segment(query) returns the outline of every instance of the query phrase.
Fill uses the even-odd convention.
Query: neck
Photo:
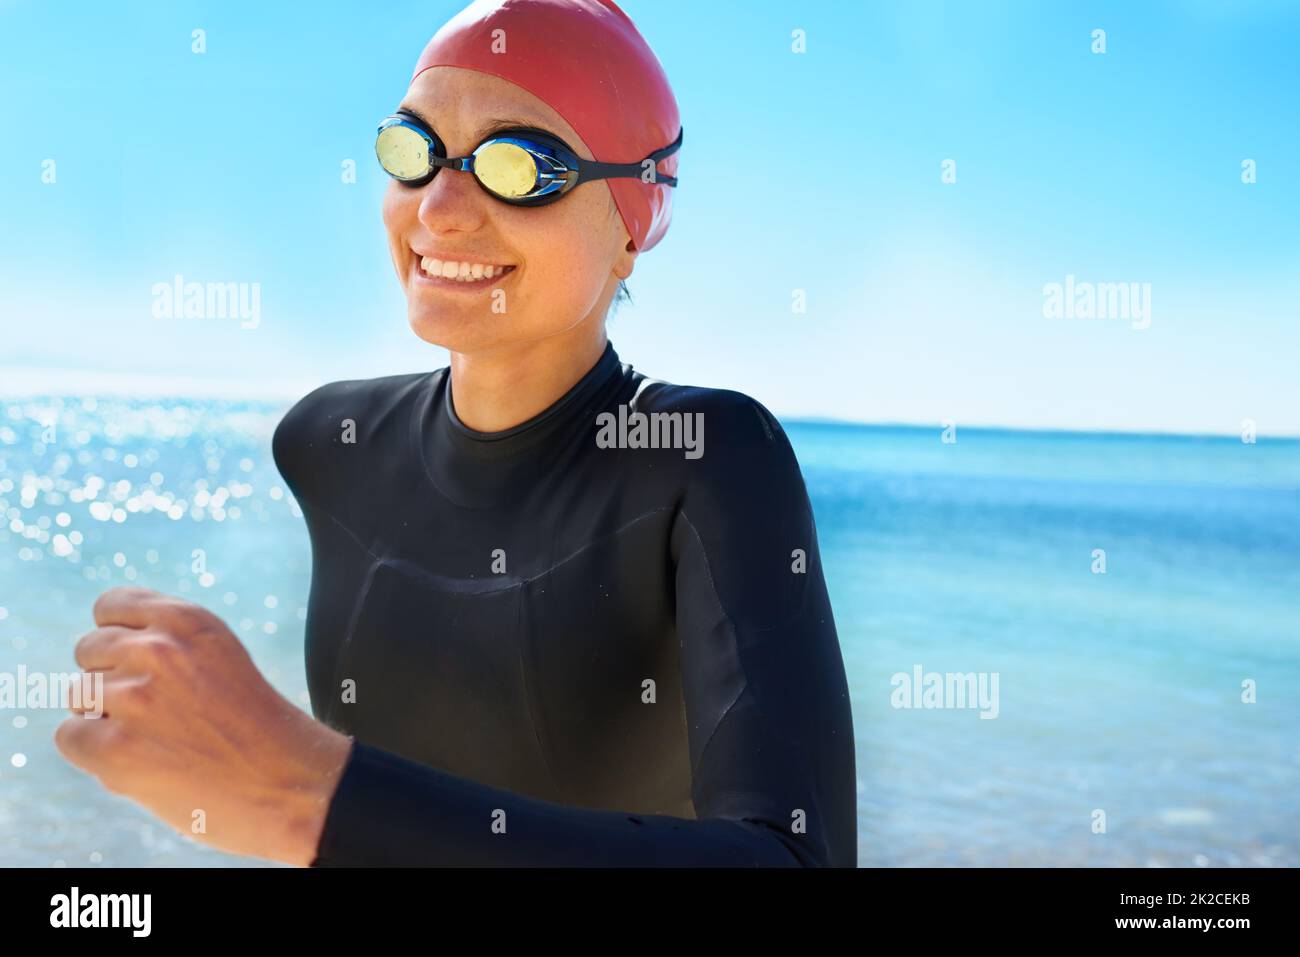
[[[472,430],[489,433],[509,429],[538,415],[562,397],[597,363],[605,349],[606,339],[603,316],[599,320],[582,322],[561,333],[534,341],[512,344],[488,351],[469,354],[452,352],[450,358],[451,387],[455,412],[460,421]]]

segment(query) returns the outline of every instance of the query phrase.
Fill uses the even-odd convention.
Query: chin
[[[459,353],[473,352],[490,344],[499,337],[495,328],[498,324],[479,317],[462,317],[445,312],[423,309],[408,311],[408,324],[417,337],[425,342]]]

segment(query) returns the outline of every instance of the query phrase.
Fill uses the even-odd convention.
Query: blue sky
[[[609,334],[624,359],[659,379],[746,390],[780,414],[892,422],[1235,433],[1247,417],[1265,434],[1300,434],[1300,9],[1283,3],[898,3],[628,0],[624,5],[663,61],[681,105],[686,135],[672,230],[639,264]],[[373,127],[399,100],[422,44],[462,3],[71,3],[0,0],[0,330],[0,394],[36,385],[86,391],[111,381],[290,397],[324,381],[436,368],[446,356],[410,333],[378,216],[385,178],[372,160]],[[151,288],[180,274],[193,281],[259,283],[262,321],[254,330],[229,321],[154,319]],[[1150,322],[1044,318],[1044,284],[1077,281],[1150,283]],[[340,182],[342,160],[357,160],[357,183]],[[191,53],[192,29],[206,30],[207,53]],[[793,29],[806,30],[807,53],[791,53]],[[1242,160],[1256,161],[1257,183],[1241,183]],[[791,311],[793,289],[805,289],[807,312]],[[1106,53],[1090,52],[1096,28],[1106,30]],[[42,183],[44,160],[56,160],[56,183]],[[956,161],[956,183],[940,180],[946,159]],[[296,163],[272,162],[293,146]]]

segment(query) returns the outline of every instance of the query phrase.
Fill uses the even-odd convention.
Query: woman
[[[306,650],[313,711],[355,741],[327,819],[316,863],[583,864],[853,864],[856,857],[854,751],[845,680],[802,478],[782,429],[761,405],[740,394],[657,384],[621,364],[605,336],[605,314],[621,282],[668,225],[675,154],[626,176],[586,181],[540,205],[516,205],[498,197],[537,196],[535,169],[515,142],[484,142],[497,126],[546,131],[586,160],[632,162],[674,144],[681,129],[667,80],[637,30],[613,3],[534,2],[473,4],[430,41],[396,117],[381,127],[377,151],[393,178],[382,213],[415,334],[450,351],[449,370],[327,385],[301,400],[276,431],[275,459],[307,515],[315,554]],[[622,405],[682,437],[678,448],[600,447]],[[478,175],[428,163],[426,151],[456,158],[477,152],[496,162]]]
[[[208,819],[230,829],[221,846],[314,865],[855,865],[856,853],[854,742],[846,682],[805,487],[786,435],[763,406],[736,392],[674,386],[646,378],[621,362],[605,336],[606,311],[639,255],[660,240],[670,218],[681,126],[667,78],[634,26],[610,0],[498,0],[473,4],[443,28],[426,47],[398,112],[380,125],[376,152],[392,179],[382,212],[414,333],[450,351],[447,370],[327,384],[300,400],[277,426],[274,459],[305,513],[314,553],[305,650],[314,722],[259,683],[220,622],[147,593],[111,591],[95,606],[99,628],[77,648],[82,666],[117,669],[107,708],[122,722],[141,710],[122,664],[153,672],[149,702],[183,696],[197,673],[220,688],[204,715],[120,725],[116,743],[74,723],[61,730],[64,753],[105,779],[179,824],[193,807],[221,805]]]

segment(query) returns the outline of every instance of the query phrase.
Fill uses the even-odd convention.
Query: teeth
[[[485,278],[495,278],[503,274],[508,267],[478,263],[444,261],[430,257],[423,257],[421,261],[421,269],[428,275],[463,282],[479,281]]]

